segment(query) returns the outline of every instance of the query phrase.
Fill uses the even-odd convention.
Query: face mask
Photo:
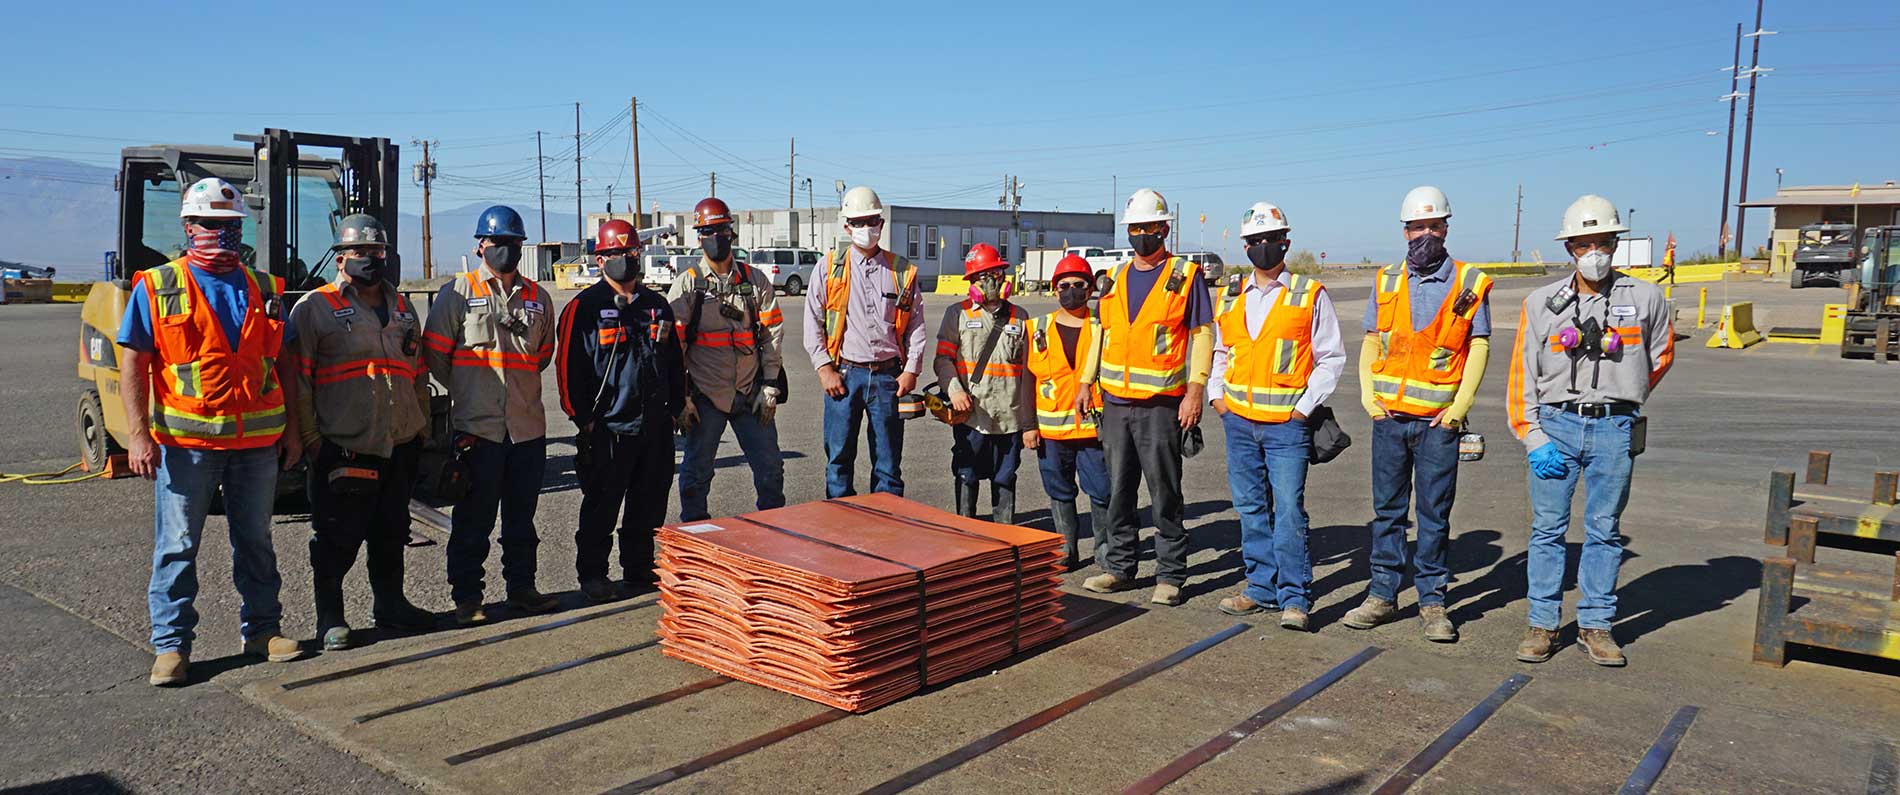
[[[850,236],[854,246],[861,249],[868,250],[874,249],[878,246],[881,235],[881,226],[868,226],[864,227],[848,227]]]
[[[344,273],[348,275],[355,283],[360,285],[371,284],[381,280],[387,261],[384,257],[352,257],[342,260]]]
[[[1408,245],[1407,262],[1415,272],[1422,274],[1434,273],[1446,258],[1444,240],[1436,235],[1428,233],[1412,239]]]
[[[1578,273],[1585,279],[1593,282],[1601,280],[1610,273],[1612,254],[1598,249],[1584,254],[1577,258]]]
[[[702,249],[707,259],[713,262],[723,262],[731,253],[731,238],[723,235],[717,235],[701,238]]]
[[[1058,299],[1062,308],[1073,311],[1085,307],[1089,297],[1089,288],[1085,286],[1073,286],[1058,290]]]
[[[1250,261],[1256,269],[1265,270],[1272,270],[1284,262],[1289,243],[1285,241],[1264,241],[1246,247],[1245,251]]]
[[[624,283],[635,280],[641,275],[636,266],[636,258],[632,255],[614,255],[606,258],[602,270],[603,274],[610,280],[617,282]]]
[[[483,250],[482,257],[485,263],[494,271],[501,274],[513,273],[518,266],[522,251],[518,244],[500,244],[491,246]]]
[[[979,304],[1005,300],[1012,294],[1011,284],[999,277],[982,277],[970,285],[968,293],[971,301]]]
[[[188,262],[205,270],[216,272],[226,272],[240,265],[239,252],[242,242],[242,225],[233,223],[222,228],[207,227],[194,224],[187,225],[188,245],[186,252]]]
[[[1164,238],[1163,234],[1131,234],[1128,238],[1132,247],[1138,256],[1145,257],[1151,256],[1162,248]]]

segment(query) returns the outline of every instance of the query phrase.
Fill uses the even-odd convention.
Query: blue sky
[[[812,177],[821,206],[838,180],[875,186],[889,202],[993,207],[1005,173],[1021,177],[1026,209],[1115,210],[1135,187],[1155,186],[1185,210],[1182,244],[1238,253],[1221,235],[1253,200],[1276,202],[1292,220],[1296,247],[1328,251],[1330,261],[1395,258],[1402,250],[1395,205],[1414,184],[1439,184],[1454,203],[1452,253],[1479,262],[1509,257],[1516,185],[1524,184],[1522,250],[1558,256],[1550,239],[1565,204],[1590,191],[1634,209],[1637,234],[1677,234],[1685,250],[1712,248],[1717,233],[1728,83],[1735,23],[1752,30],[1752,1],[1584,3],[1069,4],[717,4],[718,13],[694,18],[691,4],[386,4],[385,8],[203,3],[171,9],[132,3],[22,4],[0,40],[0,157],[44,155],[109,165],[124,144],[219,141],[267,126],[397,138],[413,161],[412,138],[439,140],[438,203],[535,202],[535,130],[545,130],[550,210],[573,211],[573,104],[581,102],[584,207],[632,198],[626,103],[639,95],[645,197],[677,210],[704,196],[707,171],[719,172],[719,195],[745,208],[784,205],[788,138],[798,138],[798,178]],[[1900,180],[1900,9],[1889,0],[1799,5],[1770,1],[1761,63],[1777,70],[1761,80],[1750,195],[1771,193],[1780,167],[1789,185]],[[146,49],[100,39],[137,30]],[[1766,235],[1767,213],[1750,217],[1749,238]],[[421,190],[405,188],[404,207],[419,211]]]

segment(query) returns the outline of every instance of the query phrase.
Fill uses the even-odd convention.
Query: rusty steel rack
[[[1797,489],[1792,472],[1774,472],[1771,477],[1764,541],[1786,547],[1784,556],[1764,558],[1753,654],[1754,661],[1777,666],[1784,664],[1789,643],[1900,660],[1900,512],[1895,509],[1900,490],[1900,472],[1876,472],[1870,499],[1863,500],[1828,482],[1830,455],[1825,451],[1810,452],[1805,482]],[[1815,562],[1817,545],[1880,555],[1892,562],[1873,571]]]
[[[1829,484],[1831,453],[1813,450],[1809,454],[1804,480],[1797,486],[1793,472],[1778,471],[1771,473],[1764,537],[1765,544],[1780,546],[1788,544],[1791,520],[1801,516],[1815,518],[1822,546],[1836,546],[1844,542],[1857,548],[1865,547],[1846,539],[1870,539],[1900,544],[1900,509],[1896,508],[1896,487],[1900,485],[1900,472],[1880,471],[1875,473],[1872,491],[1855,494],[1843,487]]]

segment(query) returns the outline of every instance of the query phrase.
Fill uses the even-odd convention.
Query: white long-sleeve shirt
[[[1315,365],[1304,392],[1296,402],[1295,411],[1308,416],[1330,397],[1337,386],[1347,358],[1335,309],[1329,295],[1322,287],[1315,298],[1312,319],[1311,341]],[[1241,297],[1246,327],[1250,335],[1258,334],[1284,285],[1277,279],[1263,279],[1257,271],[1246,281]],[[1230,361],[1230,350],[1221,333],[1221,323],[1217,320],[1213,325],[1215,332],[1215,351],[1207,392],[1211,400],[1224,395],[1225,375]]]

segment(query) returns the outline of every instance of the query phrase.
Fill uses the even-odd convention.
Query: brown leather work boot
[[[1446,608],[1442,605],[1420,606],[1420,617],[1424,635],[1429,641],[1444,643],[1456,642],[1458,638],[1456,626],[1448,617]]]
[[[552,612],[560,607],[558,598],[552,595],[544,594],[533,588],[510,589],[507,596],[507,605],[519,611],[530,613],[543,613]]]
[[[1397,610],[1393,602],[1374,596],[1368,595],[1362,604],[1348,612],[1340,622],[1347,627],[1359,630],[1367,630],[1388,622],[1396,618]]]
[[[1111,573],[1104,573],[1086,579],[1082,584],[1083,589],[1093,592],[1104,594],[1131,590],[1136,587],[1133,579],[1127,579]]]
[[[1527,631],[1516,652],[1516,660],[1529,663],[1541,663],[1551,659],[1557,649],[1558,632],[1532,626]]]
[[[1282,628],[1299,631],[1304,631],[1308,630],[1309,616],[1307,611],[1294,607],[1285,607],[1282,612],[1278,623]]]
[[[486,622],[485,606],[480,599],[455,603],[455,620],[459,625],[468,626]]]
[[[1217,605],[1218,609],[1225,614],[1236,616],[1241,616],[1254,614],[1277,608],[1277,605],[1259,603],[1242,593],[1223,598]]]
[[[175,686],[185,684],[188,679],[188,657],[181,652],[166,652],[156,656],[148,681],[152,686]]]
[[[1580,646],[1584,648],[1593,663],[1608,667],[1622,667],[1628,662],[1620,647],[1607,629],[1584,628],[1579,631],[1578,640]]]
[[[242,652],[247,655],[264,656],[269,662],[280,663],[296,660],[303,654],[302,646],[296,641],[272,633],[245,639]]]
[[[1151,595],[1150,603],[1166,606],[1178,606],[1184,602],[1180,586],[1164,583],[1157,583]]]

